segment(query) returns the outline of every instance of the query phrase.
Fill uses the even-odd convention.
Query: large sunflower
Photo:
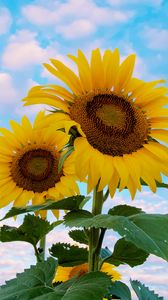
[[[78,274],[80,276],[81,276],[88,272],[88,263],[85,263],[80,265],[71,267],[66,267],[58,266],[53,282],[64,282],[71,279],[74,276]],[[121,277],[120,273],[116,270],[115,271],[115,266],[112,265],[108,263],[104,263],[100,271],[105,273],[112,277],[112,281],[120,280],[121,278]]]
[[[34,122],[34,125],[31,124],[26,116],[23,116],[21,125],[14,121],[10,122],[13,132],[2,127],[0,131],[2,134],[0,137],[0,207],[4,207],[14,200],[14,206],[21,207],[26,205],[28,201],[32,199],[32,204],[34,205],[43,203],[45,201],[46,197],[51,199],[58,200],[68,196],[76,195],[79,191],[74,178],[74,168],[72,159],[67,159],[61,172],[58,172],[58,166],[59,160],[62,154],[60,152],[69,141],[69,136],[65,133],[61,131],[56,131],[54,127],[46,129],[44,113],[39,112]]]
[[[77,57],[70,55],[69,56],[76,64],[78,68],[79,76],[58,60],[51,59],[52,65],[44,64],[47,69],[54,75],[65,83],[69,89],[56,85],[37,86],[31,89],[28,95],[24,100],[26,105],[45,103],[57,109],[57,113],[48,117],[48,122],[55,119],[58,121],[59,126],[64,126],[68,132],[72,125],[76,127],[81,135],[75,139],[76,167],[76,171],[79,178],[83,181],[88,175],[88,193],[99,183],[99,191],[108,185],[112,198],[118,185],[120,192],[123,188],[128,187],[133,199],[138,188],[141,191],[141,178],[155,193],[156,189],[156,181],[161,181],[161,173],[168,176],[168,152],[166,146],[157,141],[168,143],[168,136],[166,128],[168,127],[168,111],[165,107],[168,102],[166,95],[168,88],[161,86],[155,87],[165,80],[158,80],[150,82],[146,82],[132,77],[135,59],[135,55],[130,55],[120,64],[120,57],[118,49],[111,51],[107,49],[102,57],[99,48],[92,51],[90,64],[79,49]]]

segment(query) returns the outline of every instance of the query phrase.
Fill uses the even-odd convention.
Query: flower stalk
[[[104,234],[99,228],[94,228],[94,227],[90,229],[89,240],[89,256],[88,260],[89,266],[89,272],[96,271],[100,270],[99,269],[99,258],[101,246],[103,240]],[[103,191],[98,192],[98,184],[94,190],[93,196],[92,213],[95,216],[101,214],[102,210],[103,202]]]

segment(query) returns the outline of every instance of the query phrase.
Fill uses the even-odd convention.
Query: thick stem
[[[35,253],[37,263],[38,262],[40,262],[41,261],[40,254],[36,246],[37,245],[33,245]]]
[[[99,270],[99,261],[100,247],[99,248],[100,241],[99,243],[100,235],[100,229],[94,228],[94,227],[90,229],[89,240],[89,272]],[[98,191],[98,186],[96,186],[96,187],[94,190],[93,199],[92,210],[92,214],[95,216],[99,214],[101,214],[103,203],[103,191],[99,192]]]

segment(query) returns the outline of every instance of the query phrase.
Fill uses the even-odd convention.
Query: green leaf
[[[112,253],[109,249],[108,247],[104,247],[106,248],[101,248],[101,257],[103,260],[111,256],[112,254]]]
[[[142,213],[128,217],[107,215],[98,215],[94,217],[89,212],[80,210],[76,212],[71,212],[66,215],[64,222],[66,226],[73,227],[73,226],[80,227],[87,227],[103,228],[112,229],[116,231],[128,241],[136,245],[136,247],[141,249],[148,253],[150,253],[160,257],[168,261],[168,215],[154,215],[146,214]]]
[[[102,300],[103,296],[107,293],[108,288],[111,284],[111,279],[109,276],[102,272],[92,272],[84,275],[79,278],[78,279],[71,287],[69,287],[64,295],[61,299],[64,300],[84,300],[88,299],[97,300]]]
[[[57,209],[70,210],[74,210],[78,209],[81,204],[85,199],[87,197],[80,195],[77,196],[69,197],[59,201],[55,202],[56,201],[51,201],[49,200],[42,204],[41,205],[29,206],[21,208],[12,207],[12,208],[0,221],[7,219],[14,216],[30,212],[33,212],[41,210],[52,210]]]
[[[60,224],[60,221],[51,224],[47,221],[33,215],[28,214],[25,217],[22,225],[17,228],[4,225],[1,229],[0,234],[0,241],[5,242],[20,241],[24,241],[30,243],[34,246],[37,244],[40,239],[53,229],[56,225]]]
[[[153,292],[155,291],[150,291],[148,287],[145,286],[145,285],[138,281],[130,280],[131,285],[135,292],[138,297],[139,300],[164,300],[164,298],[159,296],[158,295]]]
[[[68,233],[71,238],[75,241],[79,243],[85,244],[88,245],[88,238],[84,231],[85,230],[71,230],[73,231],[69,231],[69,233]]]
[[[59,161],[58,166],[58,171],[59,173],[62,169],[63,165],[65,161],[68,157],[74,150],[74,148],[75,147],[72,146],[68,147],[68,149],[64,155],[62,155]]]
[[[31,268],[24,271],[24,273],[18,274],[17,273],[17,278],[11,280],[7,282],[6,281],[6,285],[3,285],[0,290],[0,299],[3,300],[30,300],[35,299],[41,295],[45,294],[46,295],[52,290],[52,281],[54,276],[57,263],[53,258],[48,258],[47,261],[38,263],[36,266],[31,266]],[[48,300],[47,295],[46,297]]]
[[[64,266],[73,266],[81,264],[88,261],[88,252],[86,248],[80,248],[77,246],[73,246],[69,244],[63,243],[59,243],[52,245],[51,249],[49,249],[50,254],[58,259],[58,264]]]
[[[114,266],[118,266],[121,264],[127,264],[132,267],[140,265],[144,263],[149,255],[148,253],[147,253],[143,250],[138,248],[132,243],[127,241],[123,238],[119,240],[115,243],[114,250],[111,256],[106,259],[107,262],[116,265]]]
[[[142,209],[141,208],[137,208],[132,206],[124,205],[120,205],[116,206],[109,210],[108,214],[113,215],[124,216],[128,217],[127,216],[135,215],[133,214],[143,213]]]
[[[116,281],[112,283],[109,289],[107,295],[106,293],[105,298],[110,298],[110,300],[112,295],[114,300],[114,296],[115,296],[122,300],[131,300],[131,293],[127,285],[119,281]],[[143,299],[146,300],[146,298]]]
[[[91,222],[93,218],[93,216],[89,211],[83,210],[77,210],[79,211],[70,212],[66,215],[64,217],[64,222],[65,226],[74,227],[89,227]]]

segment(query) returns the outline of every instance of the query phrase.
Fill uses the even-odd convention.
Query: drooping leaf
[[[140,265],[144,263],[149,255],[148,253],[147,253],[143,250],[138,248],[132,243],[127,241],[123,238],[117,241],[114,247],[114,250],[111,256],[106,259],[107,262],[116,265],[114,266],[118,266],[121,264],[127,264],[132,267]]]
[[[138,297],[139,300],[164,300],[164,298],[157,295],[154,291],[150,291],[148,287],[147,287],[143,284],[140,282],[136,280],[130,280],[131,285],[135,292]]]
[[[133,299],[131,297],[131,293],[127,285],[119,281],[114,281],[116,282],[113,282],[109,288],[108,292],[105,296],[105,298],[116,299],[117,296],[117,299],[125,300],[129,300]],[[144,300],[146,300],[145,297]]]
[[[130,216],[136,214],[143,213],[142,209],[140,208],[135,207],[126,205],[119,205],[117,206],[116,206],[109,210],[108,214],[113,215],[124,216],[128,217],[126,216]]]
[[[51,224],[46,220],[44,220],[36,216],[29,214],[25,216],[22,226],[21,224],[18,228],[5,225],[1,228],[0,235],[0,241],[2,242],[23,241],[30,243],[33,245],[36,245],[40,239],[52,230],[55,226],[60,224],[60,221],[55,222]]]
[[[73,226],[80,227],[87,227],[103,228],[112,229],[116,231],[128,241],[134,244],[136,247],[141,249],[148,253],[150,253],[160,257],[168,261],[168,215],[150,214],[146,214],[142,213],[138,214],[128,217],[107,215],[98,215],[94,217],[89,212],[80,210],[76,212],[71,212],[66,215],[64,222],[66,226],[73,227]]]
[[[15,216],[26,213],[33,212],[41,210],[52,210],[56,209],[71,210],[75,210],[79,208],[81,204],[85,199],[87,197],[80,195],[76,196],[74,196],[66,198],[62,200],[56,202],[52,200],[48,200],[44,203],[40,205],[29,206],[21,208],[13,207],[11,209],[1,220],[1,221],[9,218]]]
[[[71,230],[73,231],[69,231],[69,233],[68,233],[71,238],[75,241],[79,243],[85,244],[88,245],[88,238],[84,231],[85,230]]]
[[[6,282],[6,285],[3,285],[0,290],[0,299],[3,300],[30,300],[35,299],[41,295],[45,294],[46,296],[52,289],[52,282],[55,272],[57,263],[55,259],[53,258],[48,258],[47,261],[38,263],[37,264],[36,266],[31,266],[31,268],[24,271],[24,273],[19,274],[18,273],[16,278]]]
[[[69,288],[61,299],[64,300],[84,300],[88,299],[97,300],[102,300],[103,297],[106,293],[111,283],[111,280],[109,276],[104,273],[100,272],[92,272],[86,274],[82,276],[70,287]]]
[[[66,266],[72,266],[79,265],[88,261],[88,252],[86,248],[80,248],[77,246],[72,245],[64,243],[59,243],[52,245],[51,249],[49,249],[50,254],[58,259],[58,261],[59,265]]]

